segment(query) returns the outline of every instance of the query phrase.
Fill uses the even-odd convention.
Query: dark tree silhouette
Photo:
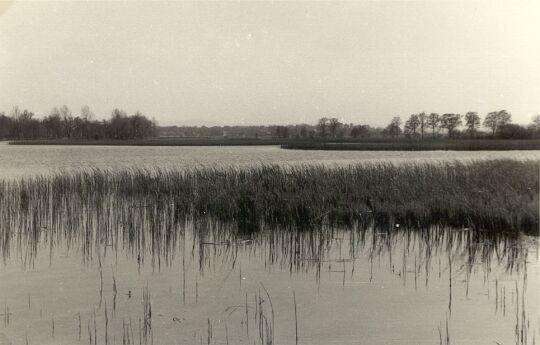
[[[442,115],[440,127],[443,128],[447,129],[449,138],[452,138],[455,131],[457,127],[458,127],[462,124],[461,115],[459,114],[447,113]]]
[[[414,114],[412,114],[405,124],[405,133],[414,136],[412,137],[416,136],[416,132],[420,125],[420,120],[418,115]]]
[[[431,128],[432,132],[432,138],[433,136],[434,138],[436,129],[439,127],[440,123],[440,118],[439,114],[435,113],[431,113],[431,114],[427,116],[426,125]]]
[[[475,132],[480,124],[481,120],[479,116],[476,112],[467,112],[465,116],[465,123],[469,132],[471,137],[474,137]]]
[[[337,130],[342,126],[342,123],[336,118],[330,118],[328,122],[330,130],[331,133],[333,138],[335,138]]]
[[[326,131],[329,124],[329,119],[325,117],[319,119],[317,126],[320,128],[320,133],[321,137],[325,138],[326,136]]]

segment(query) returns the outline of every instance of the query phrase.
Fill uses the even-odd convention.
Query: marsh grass
[[[463,151],[493,151],[516,150],[540,150],[540,140],[536,139],[511,140],[505,139],[447,139],[445,140],[409,140],[350,142],[303,142],[282,144],[281,148],[286,149],[309,150],[342,150],[365,151],[436,151],[442,150]]]
[[[81,214],[91,212],[96,216],[83,219],[87,228],[93,223],[103,223],[105,240],[112,244],[113,229],[118,226],[131,227],[144,218],[152,217],[171,226],[186,219],[212,218],[218,221],[236,224],[240,230],[249,234],[267,225],[311,229],[325,224],[336,225],[351,225],[355,223],[384,228],[395,226],[421,228],[437,225],[493,231],[525,231],[538,234],[539,163],[534,161],[493,160],[487,161],[395,165],[382,163],[364,164],[345,167],[302,166],[284,167],[272,165],[238,169],[233,168],[176,170],[133,169],[120,171],[94,170],[0,182],[0,231],[0,243],[8,241],[6,228],[13,228],[14,223],[21,223],[34,235],[50,232],[58,219],[72,223],[68,236],[80,231]],[[114,213],[119,210],[131,215],[124,224]],[[147,235],[157,235],[152,227]],[[146,243],[147,237],[137,239]],[[127,236],[136,236],[128,231]]]

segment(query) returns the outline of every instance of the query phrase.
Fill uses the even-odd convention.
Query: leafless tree
[[[319,120],[317,125],[320,129],[321,135],[321,137],[325,138],[326,136],[326,130],[328,126],[329,122],[329,119],[325,117],[324,117],[320,119]]]
[[[439,127],[441,119],[440,118],[439,114],[435,113],[431,113],[427,118],[427,123],[426,121],[427,126],[431,128],[432,130],[432,135],[434,138],[436,129]]]
[[[412,134],[413,137],[416,136],[416,132],[418,128],[420,125],[420,120],[418,115],[416,114],[412,114],[406,122],[405,125],[405,133],[410,134]]]
[[[462,124],[461,115],[459,114],[450,113],[442,114],[440,127],[443,128],[447,129],[448,133],[448,135],[451,139],[454,135],[454,132],[456,128],[460,126]]]
[[[428,116],[426,113],[423,112],[418,115],[418,118],[420,122],[419,126],[421,137],[422,140],[424,137],[425,127],[427,126],[427,122]]]
[[[467,112],[465,116],[465,123],[467,127],[471,137],[474,137],[475,132],[478,126],[480,125],[481,121],[480,116],[475,112]]]
[[[342,126],[342,123],[336,118],[332,118],[330,119],[329,120],[329,126],[333,139],[334,137],[335,139],[337,130]]]

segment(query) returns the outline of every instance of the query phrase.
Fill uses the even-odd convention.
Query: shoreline
[[[450,140],[446,139],[440,140],[427,139],[422,141],[405,139],[394,141],[380,139],[362,140],[346,140],[270,139],[246,138],[230,138],[226,139],[212,138],[190,138],[186,139],[180,138],[156,138],[154,139],[128,140],[83,140],[59,139],[25,140],[7,141],[7,145],[40,145],[63,146],[279,146],[283,149],[296,150],[362,151],[497,151],[520,150],[540,150],[540,139],[520,139],[516,140],[506,139],[458,139]]]

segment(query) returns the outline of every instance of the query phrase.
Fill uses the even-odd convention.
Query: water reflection
[[[5,264],[0,275],[1,316],[0,343],[72,344],[76,342],[95,344],[175,344],[179,343],[232,344],[296,344],[342,344],[363,342],[371,344],[422,344],[535,343],[540,331],[538,315],[538,239],[514,233],[495,233],[433,227],[429,229],[377,228],[359,224],[346,228],[326,226],[310,229],[270,228],[262,224],[259,231],[251,231],[205,217],[200,219],[182,218],[168,209],[174,205],[149,205],[138,199],[61,199],[42,205],[25,203],[23,196],[20,204],[0,210],[0,249]]]

